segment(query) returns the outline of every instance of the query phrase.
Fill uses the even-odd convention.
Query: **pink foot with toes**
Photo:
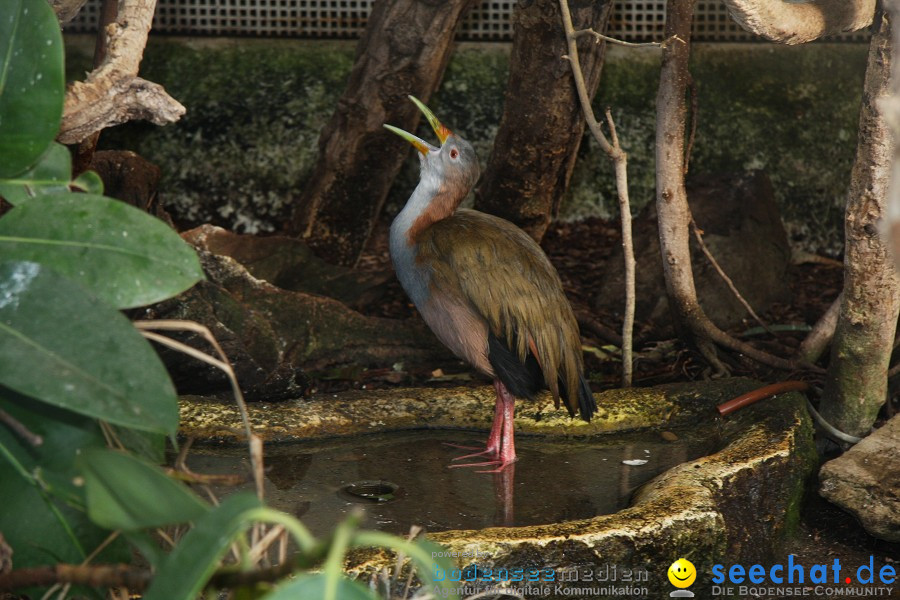
[[[481,473],[499,473],[517,460],[514,447],[514,398],[499,380],[495,380],[494,385],[497,395],[494,419],[485,450],[454,458],[453,461],[465,460],[480,457],[488,457],[490,460],[471,463],[449,465],[449,468],[480,467],[497,467],[491,470],[477,471]],[[466,449],[476,449],[471,447],[447,444],[451,446]]]

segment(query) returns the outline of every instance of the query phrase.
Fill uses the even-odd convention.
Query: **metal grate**
[[[374,0],[158,0],[154,23],[155,32],[188,35],[226,35],[311,37],[330,38],[357,38],[363,32]],[[608,34],[614,37],[631,42],[658,41],[663,37],[666,0],[619,0],[615,3]],[[512,16],[516,0],[500,1],[483,0],[462,22],[459,39],[487,41],[508,41],[513,37]],[[695,12],[694,41],[759,41],[758,37],[748,33],[731,20],[721,0],[699,0]],[[68,32],[96,32],[102,0],[87,0],[85,6],[74,20],[65,27]],[[845,41],[860,41],[868,38],[864,31],[835,37]]]

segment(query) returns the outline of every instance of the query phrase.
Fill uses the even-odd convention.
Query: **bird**
[[[479,472],[500,473],[517,460],[514,441],[515,397],[532,399],[541,389],[550,389],[558,409],[562,397],[571,418],[577,412],[588,423],[598,407],[585,377],[579,329],[558,274],[541,248],[527,233],[505,219],[471,209],[458,207],[479,179],[480,168],[473,146],[441,123],[431,110],[414,96],[409,96],[430,124],[441,144],[438,148],[404,130],[385,123],[384,127],[414,145],[420,161],[420,178],[416,188],[390,227],[389,249],[394,269],[402,287],[437,338],[461,359],[492,379],[496,395],[494,419],[484,450],[458,457],[453,461],[483,457],[481,461],[451,465],[487,468]]]

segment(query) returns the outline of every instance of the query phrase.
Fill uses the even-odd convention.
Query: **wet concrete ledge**
[[[417,429],[489,429],[493,416],[494,392],[491,386],[478,387],[389,389],[318,395],[311,398],[284,402],[248,403],[249,418],[256,433],[266,442],[288,442],[332,437]],[[595,394],[599,408],[590,424],[570,417],[564,408],[556,408],[549,394],[540,395],[533,401],[517,400],[516,432],[526,434],[582,436],[656,428],[685,426],[703,420],[707,422],[717,418],[715,405],[758,385],[744,378],[697,384],[679,384],[627,390],[615,389]],[[240,413],[229,396],[216,397],[182,396],[180,434],[200,439],[240,443],[242,439]]]
[[[714,405],[761,385],[745,378],[714,382],[670,385],[634,390],[610,390],[596,395],[600,410],[591,424],[570,418],[546,397],[520,403],[516,421],[517,433],[557,435],[589,435],[645,429],[674,429],[715,421],[723,442],[720,452],[677,466],[654,479],[636,493],[632,506],[620,512],[591,519],[536,526],[438,532],[429,537],[460,554],[478,557],[459,559],[458,565],[514,569],[520,568],[563,569],[578,566],[598,573],[608,567],[647,571],[647,581],[579,581],[549,584],[549,597],[586,598],[623,597],[622,587],[636,587],[630,597],[663,597],[673,590],[665,574],[670,563],[683,556],[696,566],[699,578],[690,588],[698,598],[712,597],[709,574],[714,563],[749,565],[769,558],[796,523],[806,482],[817,463],[810,422],[802,395],[789,393],[757,404],[720,420]],[[491,388],[363,391],[277,404],[250,404],[250,418],[256,431],[270,442],[318,438],[420,428],[489,428],[493,395]],[[238,411],[221,400],[186,397],[182,405],[182,435],[221,441],[238,441],[235,433],[221,430],[221,425],[240,432]],[[379,550],[353,553],[349,566],[358,573],[374,572],[393,560]],[[584,594],[557,592],[559,586],[586,590]]]

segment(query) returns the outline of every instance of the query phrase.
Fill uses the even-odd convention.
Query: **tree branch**
[[[832,339],[835,331],[842,301],[842,295],[839,295],[832,303],[827,310],[813,327],[801,344],[799,348],[798,356],[803,360],[814,363],[819,359]]]
[[[577,40],[579,34],[574,28],[567,0],[560,0],[561,15],[566,36],[568,53],[565,57],[570,63],[576,88],[586,122],[592,134],[603,150],[614,163],[622,229],[622,239],[625,261],[625,284],[626,296],[622,334],[622,358],[623,370],[622,379],[624,387],[631,387],[633,368],[633,327],[635,307],[635,264],[632,239],[631,213],[627,183],[627,155],[620,145],[611,113],[606,109],[606,117],[612,139],[612,143],[606,138],[593,112],[578,55]],[[581,30],[582,33],[593,30]]]
[[[876,0],[818,0],[814,2],[797,3],[780,0],[724,0],[732,18],[744,29],[774,42],[788,44],[799,44],[811,41],[824,36],[859,30],[871,24],[875,9]]]
[[[116,22],[107,27],[108,40],[106,57],[102,64],[89,75],[85,81],[73,83],[67,91],[61,129],[57,139],[64,144],[79,143],[94,133],[108,127],[137,119],[148,120],[160,126],[177,121],[185,112],[185,108],[165,92],[162,86],[145,80],[137,76],[155,10],[156,0],[123,0]]]
[[[86,0],[47,0],[56,14],[60,25],[64,25],[73,19],[81,9],[86,2]]]
[[[717,362],[710,354],[709,342],[741,353],[760,363],[787,370],[808,369],[822,371],[817,367],[796,361],[784,359],[759,350],[750,345],[735,339],[712,323],[698,302],[691,264],[689,245],[689,225],[692,219],[684,182],[685,158],[686,91],[690,77],[689,70],[691,21],[696,0],[667,0],[666,37],[676,36],[684,43],[667,45],[663,48],[662,65],[657,103],[656,157],[657,205],[660,241],[665,279],[671,307],[678,321],[694,343],[713,363]]]
[[[58,564],[47,566],[17,569],[5,574],[0,575],[0,592],[7,592],[30,587],[47,587],[57,584],[79,585],[98,588],[127,588],[132,591],[139,592],[146,590],[153,578],[153,573],[149,570],[124,564],[75,565],[71,564]],[[290,561],[275,566],[246,571],[237,571],[232,567],[222,568],[215,572],[207,583],[206,588],[231,588],[263,582],[276,582],[303,566],[299,561]],[[314,560],[305,560],[301,562],[312,564],[322,558],[316,555]]]
[[[659,47],[668,42],[645,42],[641,43],[629,42],[608,36],[600,33],[591,28],[578,30],[573,32],[574,37],[577,38],[588,35],[594,37],[596,42],[598,43],[602,42],[629,47]]]
[[[691,217],[691,224],[695,237],[702,252],[719,276],[726,284],[734,296],[738,300],[751,316],[766,332],[775,337],[774,333],[755,311],[749,303],[743,296],[737,288],[731,279],[720,265],[706,245],[702,235],[702,232]]]
[[[861,437],[868,434],[886,397],[888,372],[900,306],[900,282],[887,245],[879,233],[879,227],[886,216],[894,148],[890,130],[877,105],[878,99],[891,96],[890,74],[892,55],[891,20],[879,10],[870,44],[858,131],[858,140],[845,213],[844,283],[841,306],[831,351],[831,360],[819,410],[823,418],[841,431]]]
[[[4,410],[0,409],[0,423],[3,423],[17,435],[34,447],[42,445],[43,441],[42,437],[30,431],[27,427]]]

